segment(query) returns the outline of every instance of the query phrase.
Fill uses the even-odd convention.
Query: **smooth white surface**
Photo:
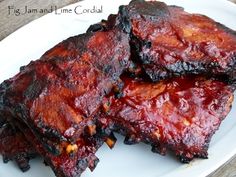
[[[92,174],[88,169],[81,177],[173,177],[182,177],[186,176],[197,177],[202,177],[208,175],[236,154],[236,143],[235,139],[236,131],[236,106],[235,102],[231,112],[221,126],[219,131],[215,134],[211,142],[209,152],[209,160],[197,159],[187,165],[180,164],[172,154],[165,157],[150,152],[150,147],[142,144],[131,146],[127,146],[122,143],[124,137],[118,136],[118,142],[114,149],[110,151],[105,145],[98,151],[97,155],[100,159],[100,163]],[[40,57],[44,52],[52,47],[59,42],[68,37],[85,32],[89,25],[104,19],[111,13],[116,13],[120,4],[128,4],[129,0],[109,1],[111,0],[86,0],[79,3],[83,8],[90,8],[94,5],[98,6],[103,5],[103,14],[90,14],[76,15],[75,13],[69,14],[56,15],[52,13],[28,24],[0,42],[0,82],[12,76],[18,72],[20,66],[27,64],[30,60],[34,60]],[[163,0],[169,4],[183,6],[187,11],[192,12],[205,14],[218,21],[235,30],[236,28],[236,6],[233,4],[224,0]],[[54,175],[50,168],[45,166],[39,158],[31,161],[31,170],[25,173],[21,173],[14,163],[2,164],[0,155],[0,177],[53,177]],[[78,3],[66,7],[73,9]]]

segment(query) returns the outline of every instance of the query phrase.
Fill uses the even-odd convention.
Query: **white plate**
[[[197,177],[202,177],[208,175],[236,154],[236,143],[235,139],[236,131],[236,110],[234,106],[231,112],[221,126],[220,129],[213,138],[210,145],[208,160],[197,159],[187,165],[179,163],[175,158],[170,155],[164,157],[150,152],[150,147],[142,144],[131,146],[127,146],[122,143],[123,137],[118,136],[118,142],[113,150],[109,150],[105,145],[98,151],[97,155],[100,159],[100,162],[93,173],[88,170],[81,176],[86,177],[175,177],[182,177],[186,176]],[[65,9],[73,9],[80,4],[84,8],[90,8],[94,5],[99,6],[103,5],[103,13],[97,14],[88,14],[76,15],[75,13],[69,14],[56,15],[52,13],[30,23],[9,36],[0,42],[0,82],[12,76],[18,72],[20,66],[27,64],[31,60],[37,59],[46,51],[62,40],[70,36],[85,32],[89,25],[104,19],[111,13],[116,13],[120,4],[127,4],[129,0],[110,1],[108,0],[86,0],[69,6]],[[205,14],[218,21],[235,30],[236,28],[236,6],[233,4],[224,0],[177,0],[166,0],[167,3],[182,6],[188,11]],[[31,170],[25,173],[21,173],[14,163],[4,164],[0,161],[0,177],[53,177],[54,175],[52,171],[42,163],[42,159],[31,160]]]

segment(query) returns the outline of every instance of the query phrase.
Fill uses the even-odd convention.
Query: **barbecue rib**
[[[142,0],[134,0],[127,6],[121,6],[115,24],[122,24],[126,30],[131,32],[131,45],[133,54],[142,65],[145,72],[153,81],[158,81],[162,79],[188,74],[204,74],[222,77],[232,83],[234,83],[236,74],[236,32],[220,24],[205,16],[197,14],[192,14],[185,12],[183,8],[175,6],[168,6],[162,2],[152,1],[146,2]],[[114,21],[114,16],[110,19]]]
[[[128,67],[129,51],[128,36],[124,33],[116,29],[110,31],[102,32],[89,33],[70,38],[55,47],[49,51],[39,60],[32,62],[28,65],[21,68],[21,72],[14,77],[4,82],[1,86],[4,91],[1,95],[1,107],[3,114],[7,114],[12,115],[12,119],[16,118],[26,123],[40,140],[50,149],[56,153],[56,149],[52,150],[62,141],[66,141],[71,142],[76,141],[87,125],[93,124],[93,117],[100,105],[102,99],[116,84],[122,71]]]
[[[103,117],[99,118],[100,126],[105,129],[110,127],[126,136],[125,143],[129,144],[136,143],[141,141],[152,145],[152,150],[164,155],[167,149],[173,150],[182,162],[188,162],[195,157],[207,158],[207,153],[208,145],[212,136],[219,127],[222,120],[226,117],[230,110],[233,99],[233,88],[220,81],[208,80],[206,78],[194,76],[176,78],[158,83],[150,83],[139,80],[124,78],[124,87],[121,91],[122,98],[117,99],[113,95],[104,100],[104,112]]]
[[[119,132],[126,135],[126,143],[131,144],[136,142],[143,141],[152,145],[154,150],[164,155],[166,148],[173,149],[183,162],[188,162],[195,156],[206,158],[208,145],[211,137],[219,126],[221,121],[229,112],[233,96],[231,87],[220,82],[198,78],[190,77],[188,78],[179,78],[169,81],[165,81],[158,84],[148,83],[127,78],[123,78],[125,86],[122,91],[123,97],[119,99],[115,99],[113,95],[104,102],[103,110],[106,112],[106,116],[97,119],[102,125],[104,130],[111,127],[118,129]],[[27,138],[34,146],[41,155],[43,155],[47,163],[51,164],[57,176],[73,176],[80,175],[88,165],[93,170],[98,160],[94,154],[98,148],[102,145],[103,139],[88,137],[81,139],[83,148],[79,148],[78,156],[71,156],[67,154],[63,154],[56,156],[46,152],[28,128],[18,123]],[[6,145],[10,144],[14,149],[13,154],[19,150],[18,146],[24,145],[25,140],[21,132],[17,131],[18,136],[10,137],[12,142],[8,141]],[[8,125],[8,132],[3,135],[9,136],[9,132],[13,132]],[[15,140],[20,140],[21,144],[14,144]],[[192,118],[189,118],[190,115],[195,118],[194,123]],[[25,151],[26,156],[30,151]],[[203,127],[198,126],[203,124]],[[67,168],[64,167],[69,164]],[[24,158],[27,160],[27,156]]]
[[[130,55],[129,40],[129,36],[119,28],[114,28],[107,31],[98,31],[88,32],[84,34],[67,39],[44,54],[39,60],[33,61],[26,66],[22,67],[19,74],[12,78],[3,82],[0,86],[0,115],[4,124],[5,118],[9,122],[14,122],[18,121],[25,127],[30,128],[31,133],[39,142],[43,150],[37,150],[39,154],[46,158],[46,162],[54,168],[54,173],[65,173],[65,176],[71,176],[80,174],[84,169],[79,167],[75,173],[67,174],[69,167],[67,168],[63,165],[65,158],[63,155],[67,153],[66,149],[77,146],[83,150],[89,149],[93,152],[92,146],[97,147],[97,140],[90,140],[90,138],[83,138],[85,130],[92,135],[96,133],[94,123],[94,115],[98,110],[102,102],[103,97],[107,94],[117,85],[119,85],[119,76],[128,68]],[[81,153],[73,157],[73,164],[80,160]],[[83,162],[84,168],[87,162]],[[53,164],[55,160],[58,164]],[[92,143],[91,148],[89,143]]]
[[[29,161],[30,159],[35,157],[37,154],[35,150],[25,139],[25,138],[21,132],[17,129],[13,129],[10,125],[11,124],[5,124],[0,131],[0,154],[2,154],[4,163],[6,163],[10,160],[12,160],[16,162],[19,167],[23,172],[27,171],[30,167],[29,165]]]
[[[0,152],[3,156],[5,164],[10,160],[14,160],[18,165],[22,171],[27,171],[30,167],[28,163],[30,159],[35,157],[39,153],[44,157],[46,164],[50,164],[55,173],[59,177],[76,177],[80,176],[83,171],[88,167],[93,171],[100,160],[95,156],[95,153],[99,147],[103,144],[104,140],[100,137],[99,133],[93,137],[83,134],[77,141],[73,146],[67,146],[66,153],[64,152],[58,156],[55,156],[45,151],[41,144],[37,139],[32,133],[28,127],[18,121],[11,125],[8,123],[4,126],[2,131],[0,131]]]
[[[99,161],[99,160],[95,155],[95,153],[98,149],[103,143],[103,139],[100,138],[98,133],[94,136],[87,136],[83,133],[77,140],[77,142],[72,145],[67,146],[66,150],[61,152],[61,154],[56,156],[46,151],[40,142],[32,133],[30,129],[23,124],[19,122],[15,122],[16,126],[20,128],[21,132],[25,135],[26,139],[34,145],[33,147],[36,149],[39,154],[43,156],[46,163],[46,164],[50,165],[54,172],[57,177],[79,177],[84,170],[88,167],[89,167],[91,171],[93,171]]]

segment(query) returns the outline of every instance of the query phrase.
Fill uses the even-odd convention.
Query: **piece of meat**
[[[59,177],[79,177],[84,170],[88,167],[89,167],[91,171],[93,171],[99,161],[99,160],[95,155],[95,153],[98,149],[103,143],[104,141],[103,139],[99,137],[99,133],[93,136],[87,136],[86,134],[82,134],[77,140],[74,144],[70,144],[66,146],[66,149],[61,149],[61,154],[56,156],[46,151],[39,140],[38,140],[27,126],[22,123],[18,121],[14,121],[14,126],[18,127],[24,135],[25,138],[24,141],[29,141],[40,155],[44,158],[46,164],[50,166],[53,170],[56,176]]]
[[[26,140],[23,134],[17,129],[12,128],[10,124],[5,124],[0,130],[0,154],[2,154],[3,158],[3,162],[6,163],[10,160],[12,160],[16,162],[20,169],[24,172],[28,170],[29,170],[30,166],[29,164],[29,160],[35,157],[36,157],[37,153],[30,143]]]
[[[152,150],[164,155],[167,149],[173,150],[182,162],[188,162],[195,157],[207,158],[207,150],[212,136],[219,127],[221,122],[230,111],[233,99],[233,88],[220,81],[213,80],[198,76],[190,76],[186,77],[181,77],[163,81],[158,83],[150,83],[137,79],[123,78],[124,84],[124,88],[120,92],[121,98],[117,99],[113,96],[108,97],[104,100],[103,111],[103,115],[98,120],[102,129],[108,129],[110,128],[123,134],[126,136],[125,143],[130,144],[140,142],[144,142],[152,145]]]
[[[119,76],[128,68],[130,56],[129,35],[119,28],[112,28],[114,29],[99,31],[91,31],[84,34],[72,37],[62,42],[47,52],[38,60],[30,62],[27,66],[21,67],[20,72],[12,78],[3,82],[0,86],[0,106],[1,126],[7,121],[12,123],[21,122],[18,126],[25,135],[28,141],[32,142],[38,152],[53,169],[57,176],[73,177],[78,176],[84,171],[88,165],[92,170],[98,161],[94,154],[103,141],[102,139],[87,136],[83,135],[87,132],[93,135],[96,131],[90,129],[96,129],[94,116],[101,105],[103,97],[111,91],[119,82]],[[79,149],[71,158],[68,154],[68,149]]]
[[[43,147],[27,126],[22,123],[16,121],[11,124],[7,123],[2,128],[0,132],[0,152],[3,156],[3,159],[5,163],[10,160],[14,160],[18,165],[23,172],[27,171],[30,167],[29,164],[29,160],[35,157],[38,153],[42,155],[45,159],[45,163],[50,165],[58,177],[76,177],[80,176],[83,171],[88,167],[93,171],[100,160],[95,156],[95,153],[99,147],[103,144],[104,140],[101,138],[99,133],[93,137],[84,135],[80,137],[74,145],[69,146],[65,149],[66,153],[63,153],[58,156],[55,156],[45,151]],[[20,127],[21,131],[17,128]]]
[[[128,6],[121,6],[117,18],[113,15],[111,16],[109,24],[119,25],[123,24],[123,27],[126,31],[131,33],[131,41],[132,53],[141,65],[144,71],[149,77],[151,80],[156,81],[174,76],[178,76],[188,74],[205,74],[219,77],[231,83],[236,83],[236,32],[209,18],[203,15],[186,13],[183,8],[175,6],[167,6],[165,3],[156,1],[132,0]]]
[[[18,119],[26,123],[45,147],[48,150],[55,154],[59,153],[57,148],[61,142],[75,143],[87,126],[93,124],[93,116],[97,111],[101,104],[103,96],[109,93],[118,82],[119,77],[128,66],[130,54],[128,35],[118,28],[107,31],[90,32],[67,39],[50,50],[43,55],[40,60],[32,61],[29,65],[22,67],[20,73],[8,80],[4,81],[1,85],[0,103],[1,115],[7,114],[12,119]]]
[[[42,154],[45,160],[45,162],[51,166],[54,172],[57,177],[77,177],[81,175],[84,170],[88,167],[93,171],[99,161],[99,160],[95,155],[95,153],[100,146],[101,146],[103,142],[102,139],[91,137],[82,137],[78,139],[76,143],[72,145],[71,146],[71,153],[67,153],[70,151],[70,150],[67,145],[66,151],[69,151],[68,152],[64,152],[59,155],[60,156],[55,156],[49,153],[47,153],[41,145],[33,135],[32,133],[25,131],[27,129],[24,129],[24,133],[27,135],[27,139],[33,141],[35,146],[34,146],[40,154]]]

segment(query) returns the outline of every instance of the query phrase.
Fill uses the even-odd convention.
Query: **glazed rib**
[[[130,54],[128,35],[118,28],[114,28],[108,31],[88,32],[84,34],[70,38],[62,42],[47,52],[38,60],[30,62],[27,66],[21,67],[20,73],[14,77],[3,82],[0,86],[0,113],[2,120],[7,118],[7,121],[15,123],[17,121],[21,122],[25,127],[29,128],[30,132],[37,140],[36,144],[40,144],[43,150],[37,150],[41,156],[46,156],[49,165],[51,165],[56,174],[63,174],[67,176],[79,175],[84,169],[80,167],[71,170],[70,174],[67,168],[63,165],[65,158],[70,158],[62,155],[66,153],[67,147],[71,145],[74,147],[79,140],[78,147],[84,150],[88,149],[94,152],[92,146],[97,147],[97,140],[91,140],[92,144],[90,148],[90,138],[83,139],[83,135],[87,128],[93,136],[96,132],[89,129],[94,126],[95,121],[94,116],[101,105],[103,97],[111,91],[119,82],[119,77],[128,66]],[[81,154],[72,158],[70,163],[73,168],[80,159]],[[83,167],[86,167],[86,162],[83,162]],[[54,161],[58,162],[55,166]]]
[[[79,138],[78,138],[76,143],[71,146],[71,149],[65,149],[60,155],[56,156],[46,151],[39,140],[36,138],[28,127],[22,123],[18,121],[14,121],[14,123],[6,123],[2,128],[0,132],[0,152],[3,156],[3,159],[6,164],[10,160],[15,161],[23,172],[24,172],[30,169],[29,160],[33,158],[40,153],[44,159],[45,163],[51,166],[56,176],[61,177],[76,177],[80,176],[83,171],[88,167],[93,171],[100,160],[94,154],[103,143],[105,141],[100,137],[99,132],[94,136],[84,134]]]
[[[142,141],[152,145],[152,150],[161,154],[165,154],[167,149],[173,150],[182,162],[188,162],[195,157],[207,158],[207,151],[210,140],[212,136],[230,110],[233,97],[232,88],[219,81],[210,80],[200,77],[178,78],[156,84],[128,78],[123,76],[124,87],[121,93],[122,97],[117,99],[115,95],[104,100],[103,111],[105,112],[102,116],[97,118],[99,123],[106,135],[110,133],[110,129],[118,131],[126,136],[125,143],[130,144],[136,143]],[[46,152],[28,128],[18,123],[29,141],[33,143],[34,146],[40,154],[44,156],[46,162],[52,166],[57,176],[67,176],[80,175],[88,165],[93,170],[98,162],[95,153],[102,144],[103,139],[99,137],[94,138],[90,137],[82,138],[82,148],[77,148],[83,152],[76,153],[84,156],[71,156],[65,153],[59,156],[55,156]],[[25,140],[22,136],[11,137],[11,140],[16,141],[19,137],[22,145]],[[64,168],[65,161],[70,164],[70,168]],[[19,150],[18,145],[14,150]],[[85,154],[83,149],[88,149]],[[67,171],[62,171],[62,169],[67,169]],[[81,166],[77,166],[78,162]],[[22,134],[20,131],[18,135]]]
[[[152,81],[157,81],[175,76],[190,74],[205,74],[222,78],[231,83],[235,83],[236,69],[236,32],[209,18],[203,15],[186,13],[183,8],[175,6],[168,6],[162,2],[154,1],[132,0],[128,6],[121,6],[115,24],[123,24],[124,28],[131,33],[131,45],[133,54],[141,64],[145,72]]]
[[[28,65],[21,68],[21,72],[13,78],[2,83],[1,87],[5,89],[1,97],[1,106],[4,113],[12,115],[12,119],[16,118],[26,123],[38,138],[42,140],[46,138],[46,144],[52,149],[57,146],[60,141],[67,141],[74,142],[80,135],[86,126],[93,123],[93,116],[99,108],[102,99],[117,83],[119,76],[128,65],[129,55],[129,47],[127,35],[121,31],[115,29],[108,32],[103,32],[89,33],[70,38],[55,47],[49,51],[39,60],[32,62]]]
[[[19,122],[15,122],[16,126],[20,128],[21,131],[24,135],[27,140],[27,141],[31,142],[33,146],[36,150],[44,159],[46,163],[47,164],[51,167],[57,177],[79,177],[88,166],[92,172],[93,171],[99,161],[99,160],[95,155],[95,153],[98,149],[103,143],[103,139],[100,138],[98,133],[94,136],[87,136],[86,134],[82,134],[73,145],[74,146],[68,149],[68,147],[58,155],[56,156],[46,151],[39,140],[35,137],[28,127],[23,124]]]
[[[16,163],[23,172],[27,171],[30,167],[29,162],[30,159],[34,158],[37,154],[35,150],[31,145],[25,138],[23,134],[17,129],[16,128],[12,128],[10,124],[5,124],[0,130],[0,154],[2,154],[3,158],[3,162],[6,163],[11,160],[15,161]]]
[[[195,76],[189,77],[182,77],[164,81],[157,83],[150,83],[143,81],[127,78],[123,78],[124,82],[124,87],[120,94],[124,96],[118,99],[113,96],[108,97],[104,102],[104,111],[103,118],[98,119],[103,129],[110,127],[126,136],[125,143],[130,144],[140,142],[144,142],[152,145],[152,150],[164,155],[167,149],[172,150],[179,157],[182,162],[188,162],[195,157],[207,158],[207,151],[210,140],[212,136],[219,127],[221,122],[227,115],[230,111],[233,99],[233,89],[229,86],[222,82],[217,81]]]

